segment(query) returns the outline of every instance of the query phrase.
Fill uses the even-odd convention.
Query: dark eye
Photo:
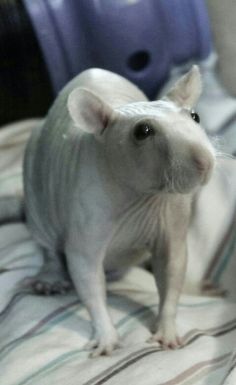
[[[199,116],[195,111],[191,111],[191,116],[193,120],[197,123],[200,123],[200,117]]]
[[[136,140],[140,141],[144,140],[149,137],[149,136],[154,135],[154,131],[152,127],[149,124],[145,123],[141,123],[137,125],[134,130],[134,136]]]

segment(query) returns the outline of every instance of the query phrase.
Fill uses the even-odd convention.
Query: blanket
[[[202,385],[236,385],[236,231],[235,213],[236,195],[236,169],[235,160],[220,159],[211,182],[203,190],[199,197],[188,238],[189,260],[185,287],[178,309],[177,324],[178,332],[183,340],[183,347],[174,351],[165,351],[157,344],[147,342],[158,311],[158,296],[152,274],[140,267],[133,268],[119,281],[108,283],[108,303],[114,323],[120,335],[122,346],[109,357],[89,358],[85,345],[91,335],[91,324],[87,312],[74,291],[65,295],[45,296],[37,296],[18,288],[18,284],[24,277],[35,275],[42,265],[42,253],[32,238],[25,223],[3,223],[0,228],[0,385],[37,385],[61,384],[76,385],[120,384],[165,385],[187,384]],[[8,196],[23,196],[22,181],[22,161],[25,145],[32,129],[36,128],[40,121],[30,120],[5,127],[0,132],[0,211],[2,202]],[[228,295],[224,297],[217,296],[227,290]]]

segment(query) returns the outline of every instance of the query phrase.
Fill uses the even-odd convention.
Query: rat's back
[[[78,174],[78,168],[86,167],[80,152],[87,135],[73,124],[68,112],[67,105],[68,96],[74,89],[79,87],[88,89],[101,97],[114,108],[133,102],[147,99],[140,89],[124,78],[111,72],[99,69],[90,69],[82,73],[70,81],[59,94],[52,106],[42,126],[34,131],[26,149],[24,164],[24,182],[27,220],[36,240],[44,247],[55,250],[61,247],[68,224],[69,206],[73,198],[73,192]]]

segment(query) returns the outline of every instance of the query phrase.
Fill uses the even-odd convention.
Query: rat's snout
[[[203,185],[207,183],[209,180],[211,176],[215,161],[213,153],[208,149],[201,146],[194,146],[191,152],[192,162],[196,170],[199,175],[201,184]]]

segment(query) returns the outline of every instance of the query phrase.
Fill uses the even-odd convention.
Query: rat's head
[[[94,137],[102,147],[107,160],[107,165],[118,183],[128,186],[134,190],[141,192],[156,192],[160,191],[184,193],[189,193],[198,186],[206,184],[210,178],[214,164],[214,151],[205,133],[201,127],[198,115],[194,111],[194,107],[197,102],[201,92],[201,79],[198,67],[194,66],[191,71],[182,77],[169,92],[164,99],[154,102],[141,102],[131,103],[118,108],[114,109],[90,91],[80,88],[75,89],[70,95],[68,101],[69,112],[75,124],[84,130],[94,135]]]

